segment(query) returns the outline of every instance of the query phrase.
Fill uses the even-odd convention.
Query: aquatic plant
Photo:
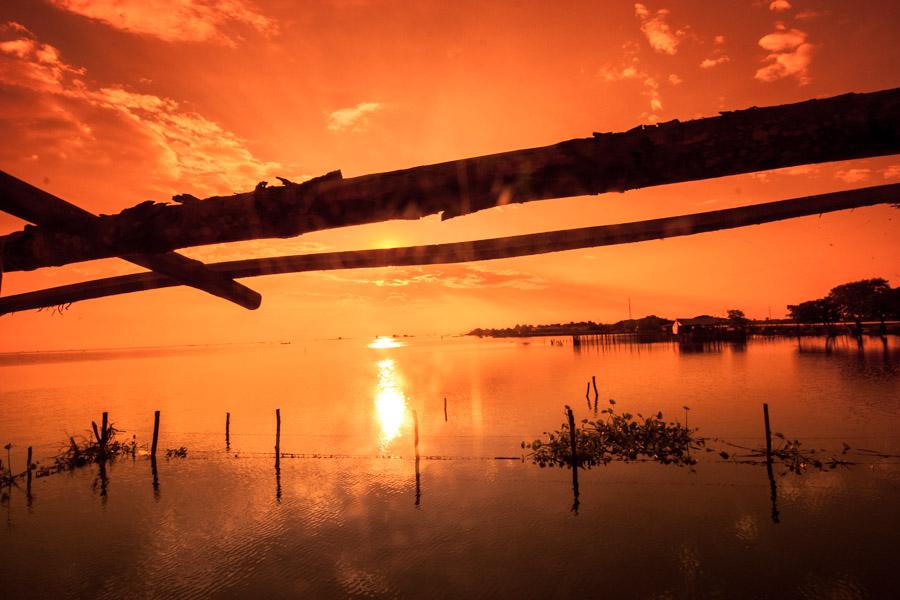
[[[583,419],[575,432],[575,463],[584,468],[607,464],[613,461],[627,462],[645,460],[680,466],[689,466],[697,463],[690,451],[705,447],[705,441],[681,423],[664,420],[662,412],[646,417],[639,413],[635,415],[629,412],[617,413],[614,408],[615,400],[609,399],[610,407],[600,411],[605,417],[595,420]],[[571,466],[573,460],[570,427],[568,423],[563,423],[557,432],[544,432],[546,439],[536,439],[530,443],[522,442],[522,448],[531,450],[529,456],[534,463],[542,467],[553,466]]]
[[[186,458],[187,454],[187,448],[183,446],[176,449],[166,449],[166,458]]]
[[[98,431],[94,423],[94,437],[90,438],[90,434],[79,443],[75,440],[74,436],[69,438],[69,444],[53,458],[53,463],[38,468],[35,473],[36,477],[40,477],[59,472],[72,470],[76,468],[115,459],[121,456],[129,455],[133,457],[137,455],[137,448],[136,437],[133,435],[130,441],[117,440],[116,435],[124,431],[116,429],[111,422],[102,431]]]

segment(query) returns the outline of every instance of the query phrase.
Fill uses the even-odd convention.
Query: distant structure
[[[706,337],[707,338],[714,338],[718,337],[728,329],[729,323],[728,319],[705,315],[689,318],[678,318],[672,324],[672,334],[681,338],[687,337],[696,338]]]

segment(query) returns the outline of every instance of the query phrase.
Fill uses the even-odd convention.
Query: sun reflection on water
[[[382,450],[394,439],[402,435],[401,428],[406,412],[406,399],[402,389],[402,382],[397,373],[394,359],[387,358],[377,362],[378,372],[378,382],[375,393],[375,411],[381,430],[380,439],[379,439]]]

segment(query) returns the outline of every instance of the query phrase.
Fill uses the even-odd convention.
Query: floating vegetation
[[[176,449],[166,449],[166,458],[186,458],[188,451],[186,447],[182,446]]]
[[[118,430],[111,423],[98,430],[94,423],[94,438],[88,437],[78,443],[74,437],[70,437],[68,446],[55,457],[52,464],[40,467],[35,471],[36,478],[97,463],[114,460],[122,456],[136,456],[137,452],[136,438],[134,434],[129,441],[116,440],[117,434],[123,433],[123,430]]]
[[[773,436],[781,440],[781,446],[771,448],[771,459],[773,463],[785,469],[781,475],[789,473],[801,474],[811,468],[820,471],[832,470],[842,466],[849,466],[856,463],[831,455],[827,449],[805,448],[799,439],[788,439],[781,433],[776,432]],[[741,446],[716,438],[715,441],[749,452],[745,454],[731,453],[723,450],[718,453],[721,458],[743,464],[753,464],[764,465],[767,461],[766,449]],[[871,456],[887,458],[891,455],[868,451],[858,451]],[[848,444],[843,443],[842,456],[846,456],[851,449]]]
[[[575,432],[575,463],[584,468],[607,464],[613,461],[627,462],[644,460],[679,466],[690,466],[697,463],[690,451],[705,448],[705,440],[679,422],[664,420],[662,412],[646,417],[639,413],[635,415],[628,412],[618,413],[614,410],[615,401],[611,399],[609,407],[600,412],[606,417],[595,420],[584,419]],[[530,443],[522,442],[522,448],[531,450],[529,455],[533,462],[541,467],[554,466],[571,466],[573,462],[570,424],[563,423],[559,431],[546,433],[547,440],[537,439]]]

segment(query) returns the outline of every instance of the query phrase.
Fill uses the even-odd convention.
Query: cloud
[[[867,168],[853,168],[849,169],[837,170],[834,177],[848,183],[853,183],[865,180],[869,178],[871,174],[871,170]]]
[[[362,102],[353,107],[345,108],[334,111],[328,115],[328,123],[327,128],[332,131],[348,131],[359,132],[364,131],[367,127],[368,116],[382,108],[382,104],[377,102]]]
[[[704,69],[709,69],[719,65],[724,64],[730,61],[730,58],[726,55],[722,55],[712,58],[706,58],[700,63],[700,67]]]
[[[824,13],[818,11],[810,9],[806,9],[796,13],[794,16],[797,20],[809,20],[817,18]]]
[[[510,288],[524,290],[532,290],[546,288],[546,282],[541,278],[531,274],[509,269],[502,269],[489,266],[477,265],[447,265],[426,267],[395,267],[379,269],[369,276],[367,271],[363,276],[350,276],[333,273],[323,273],[322,276],[335,281],[375,286],[379,288],[395,288],[415,286],[422,289],[431,289],[446,288],[458,290],[472,289],[477,290],[489,288]]]
[[[683,82],[682,78],[678,75],[673,73],[668,76],[668,80],[670,84],[674,85],[678,85],[682,83]]]
[[[245,140],[201,115],[183,108],[177,100],[138,92],[117,85],[97,86],[84,82],[85,69],[66,64],[55,47],[37,41],[29,31],[7,26],[0,33],[0,83],[9,102],[3,108],[4,126],[9,135],[16,134],[19,140],[34,144],[40,142],[41,154],[52,154],[63,160],[92,160],[94,164],[121,164],[125,157],[151,164],[148,174],[163,186],[188,185],[197,192],[212,194],[245,189],[280,168],[279,163],[260,161],[247,149]],[[8,40],[11,32],[18,36]]]
[[[659,120],[657,113],[663,109],[662,101],[657,80],[641,69],[639,59],[635,54],[635,48],[626,47],[626,52],[630,57],[626,65],[614,69],[606,66],[600,69],[599,75],[605,82],[614,82],[626,80],[639,80],[645,88],[642,94],[649,99],[650,111],[642,113],[642,118],[647,118],[651,123]],[[676,85],[682,82],[677,75],[673,74],[668,77],[669,82]]]
[[[769,64],[757,70],[755,77],[759,81],[770,82],[789,77],[795,77],[801,85],[808,84],[811,80],[807,71],[812,61],[816,46],[807,42],[807,33],[796,28],[788,29],[783,23],[778,23],[775,31],[760,38],[758,45],[771,53],[763,60]]]
[[[155,37],[168,42],[214,42],[234,46],[240,38],[240,28],[255,30],[266,35],[274,34],[277,30],[276,23],[253,8],[244,0],[116,0],[49,0],[58,8],[102,22],[114,28],[132,33]]]
[[[882,171],[882,175],[884,179],[895,179],[900,178],[900,164],[896,165],[891,165],[887,167]]]
[[[636,3],[634,7],[636,17],[641,21],[641,29],[653,49],[658,52],[671,55],[676,54],[679,43],[679,38],[684,35],[684,31],[678,30],[673,32],[667,21],[670,11],[666,9],[660,9],[654,14],[650,12],[644,4]]]
[[[769,10],[773,11],[778,12],[789,10],[793,7],[788,0],[773,0],[769,5]]]

